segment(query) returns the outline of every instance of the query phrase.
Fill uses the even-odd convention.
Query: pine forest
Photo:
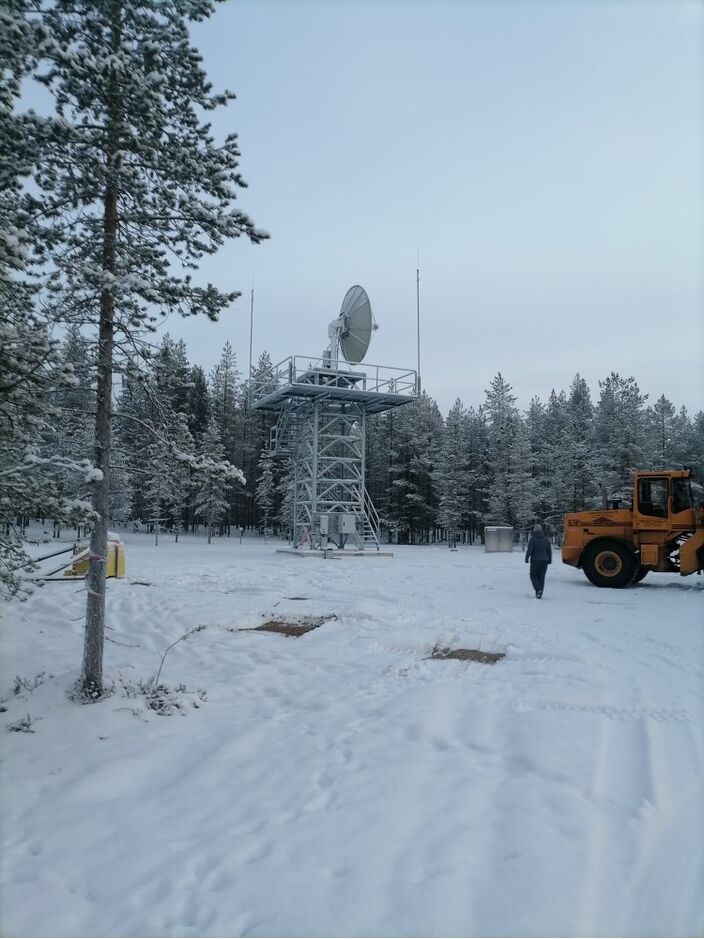
[[[633,469],[699,467],[704,463],[704,412],[690,415],[663,396],[650,405],[635,380],[612,373],[600,382],[596,401],[584,379],[577,373],[568,390],[553,391],[546,403],[534,396],[527,411],[520,412],[512,386],[500,373],[493,379],[483,401],[467,406],[458,398],[446,416],[426,391],[414,404],[371,417],[367,428],[366,486],[380,514],[386,541],[415,544],[439,541],[475,542],[486,524],[508,524],[522,531],[539,519],[558,541],[563,513],[602,504],[602,483],[610,497],[629,502]],[[226,344],[216,366],[208,372],[189,359],[185,343],[166,334],[159,345],[142,347],[142,365],[125,374],[114,393],[110,510],[111,526],[151,532],[155,538],[201,532],[209,537],[231,537],[241,528],[289,536],[291,466],[268,456],[269,433],[276,416],[248,407],[248,384],[230,342]],[[27,448],[56,496],[72,506],[85,497],[87,489],[83,476],[65,471],[66,464],[89,465],[93,449],[95,366],[94,344],[73,325],[55,353],[57,375],[73,375],[74,383],[53,393],[54,418],[39,423],[27,441]],[[51,510],[29,500],[15,502],[3,521],[9,526],[41,511],[45,521],[51,523]],[[265,351],[253,367],[252,381],[261,385],[273,376],[272,359]]]

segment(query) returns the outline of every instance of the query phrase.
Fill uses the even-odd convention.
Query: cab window
[[[641,478],[638,483],[638,509],[641,514],[660,517],[667,517],[668,491],[668,478],[656,478]]]
[[[673,513],[676,513],[691,509],[693,504],[691,494],[691,487],[688,479],[680,478],[672,479],[672,493]]]

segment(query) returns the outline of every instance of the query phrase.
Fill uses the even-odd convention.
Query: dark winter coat
[[[551,563],[552,559],[552,553],[549,539],[544,535],[539,535],[531,534],[527,547],[525,560],[544,561]]]

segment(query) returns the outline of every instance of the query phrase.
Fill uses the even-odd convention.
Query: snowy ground
[[[704,927],[704,742],[704,584],[701,578],[652,575],[636,588],[615,592],[592,587],[580,573],[554,562],[543,601],[533,599],[521,553],[485,555],[481,548],[399,548],[392,559],[306,560],[281,554],[259,540],[162,539],[158,549],[147,536],[126,535],[128,579],[109,582],[109,636],[105,669],[117,687],[111,698],[83,707],[66,698],[81,663],[83,595],[77,584],[49,584],[26,603],[7,604],[2,612],[3,779],[2,932],[20,936],[233,936],[700,935]],[[167,718],[147,709],[143,697],[126,697],[124,687],[153,675],[165,646],[199,623],[208,627],[170,650],[161,681],[186,685],[183,711]],[[245,630],[275,615],[337,617],[299,639]],[[507,652],[497,665],[426,659],[435,644]],[[44,671],[43,683],[13,692],[16,674],[29,685]],[[6,731],[29,714],[32,733]]]

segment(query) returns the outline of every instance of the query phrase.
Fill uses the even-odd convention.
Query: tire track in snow
[[[643,706],[630,706],[622,707],[614,705],[581,704],[556,701],[541,700],[532,702],[520,701],[515,702],[515,709],[517,713],[536,711],[568,711],[602,715],[610,720],[619,721],[638,721],[646,718],[652,720],[663,723],[689,723],[693,720],[686,708],[674,707],[650,708]]]
[[[610,628],[608,634],[600,635],[582,628],[579,634],[589,642],[621,657],[625,657],[631,662],[646,666],[648,669],[661,670],[663,663],[673,669],[678,674],[685,672],[700,681],[704,676],[704,671],[700,664],[689,662],[687,646],[678,646],[647,635],[630,633]]]
[[[676,736],[663,727],[653,728],[654,736],[659,737],[658,746],[652,749],[656,799],[654,808],[644,807],[639,856],[629,878],[628,889],[632,899],[630,916],[625,928],[630,935],[700,935],[704,933],[704,915],[701,904],[701,885],[704,881],[704,850],[700,833],[704,830],[704,804],[702,800],[702,771],[701,736],[691,725],[684,727]],[[697,924],[693,933],[692,923]]]
[[[704,804],[701,799],[703,762],[701,734],[694,728],[701,726],[699,722],[674,725],[646,724],[649,737],[652,798],[641,806],[637,819],[632,822],[637,842],[637,856],[628,876],[626,887],[629,899],[628,918],[622,926],[627,935],[684,935],[696,919],[698,906],[701,917],[700,888],[704,878],[704,848],[700,837],[704,827]],[[704,917],[699,924],[704,927]]]
[[[580,934],[597,936],[625,934],[626,925],[632,918],[627,873],[638,861],[641,833],[637,829],[645,814],[652,809],[655,799],[651,725],[643,718],[627,723],[606,719],[602,720],[599,748],[590,793],[596,804],[597,811],[590,830],[578,923]]]
[[[514,714],[508,701],[505,705],[491,708],[492,719],[481,726],[479,739],[489,748],[488,770],[477,812],[483,819],[480,842],[473,847],[481,863],[472,889],[471,906],[473,915],[470,935],[588,935],[580,920],[580,887],[574,872],[584,859],[584,842],[596,809],[591,798],[575,782],[583,763],[582,745],[573,748],[570,741],[577,729],[589,732],[590,722],[582,718],[579,725],[570,715]],[[553,746],[561,735],[566,739],[563,747]]]

